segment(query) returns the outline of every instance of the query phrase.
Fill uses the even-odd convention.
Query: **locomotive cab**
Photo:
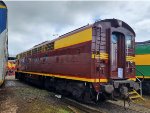
[[[92,51],[94,57],[93,61],[96,69],[95,76],[101,78],[107,78],[107,85],[100,83],[104,92],[108,93],[112,93],[116,90],[117,92],[121,93],[120,89],[123,90],[128,90],[128,91],[132,89],[138,90],[140,85],[135,82],[136,78],[135,77],[135,65],[134,61],[135,53],[134,46],[135,38],[135,34],[131,27],[122,21],[115,19],[107,19],[95,23],[93,29]],[[126,91],[122,91],[126,93],[128,92]]]

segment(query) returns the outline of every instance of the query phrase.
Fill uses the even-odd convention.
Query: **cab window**
[[[126,48],[128,49],[132,48],[132,36],[128,35],[126,37]]]

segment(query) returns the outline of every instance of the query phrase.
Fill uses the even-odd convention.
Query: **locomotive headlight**
[[[121,28],[122,24],[122,21],[120,20],[118,20],[118,24]]]

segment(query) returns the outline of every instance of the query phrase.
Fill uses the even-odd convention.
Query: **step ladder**
[[[93,34],[92,47],[93,45],[92,50],[92,54],[94,54],[94,57],[95,67],[98,66],[96,67],[100,68],[100,59],[101,61],[100,57],[101,51],[100,53],[101,49],[100,46],[101,48],[101,41],[102,35],[101,37],[102,30],[101,32],[101,27],[99,27],[95,26],[94,28],[93,26]],[[99,75],[98,73],[99,79],[100,77],[100,71],[98,71]],[[95,69],[95,75],[97,73]],[[99,80],[100,83],[100,79]]]
[[[95,69],[94,74],[95,72],[95,76],[100,78],[100,77],[101,75],[101,70],[100,72],[101,64],[101,60],[108,57],[108,55],[106,53],[106,43],[105,34],[102,30],[102,27],[97,25],[99,23],[96,23],[93,28],[93,32],[92,37],[93,37],[92,42],[92,58],[94,59],[95,67],[96,69],[97,67],[98,71]],[[98,82],[100,82],[100,79],[99,80]]]
[[[129,92],[129,97],[130,101],[135,103],[140,101],[144,101],[144,99],[137,91],[133,90]]]

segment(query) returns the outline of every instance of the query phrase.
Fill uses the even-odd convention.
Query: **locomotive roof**
[[[142,42],[136,42],[135,54],[136,53],[137,55],[140,54],[138,55],[143,54],[150,54],[150,41],[146,41]]]
[[[32,47],[34,48],[47,44],[51,42],[53,42],[60,39],[70,35],[78,32],[91,27],[93,26],[88,24],[86,25],[81,27],[69,32],[62,35],[55,39],[48,41],[46,41]]]
[[[37,48],[46,44],[51,43],[55,41],[68,36],[76,33],[89,28],[92,27],[97,23],[102,22],[110,22],[112,27],[119,27],[118,22],[118,21],[122,22],[122,27],[123,27],[127,29],[133,33],[135,37],[135,33],[133,29],[126,23],[121,20],[115,19],[104,19],[106,20],[102,20],[96,21],[96,22],[92,24],[88,24],[84,26],[81,27],[69,32],[62,35],[55,39],[43,42],[34,46],[30,49],[27,50],[21,53],[23,53],[29,51],[35,48]]]
[[[37,48],[44,45],[55,41],[65,37],[73,34],[88,28],[92,27],[93,24],[88,24],[84,26],[83,26],[72,31],[62,35],[55,39],[43,42],[34,46],[30,49],[27,50],[21,53],[23,53],[29,51],[35,48]]]
[[[0,1],[0,5],[2,5],[6,7],[6,4],[2,1]]]
[[[150,45],[150,40],[146,41],[140,42],[136,42],[137,47],[139,45]]]
[[[127,29],[133,33],[135,37],[135,35],[136,35],[134,31],[128,24],[121,20],[117,19],[104,19],[106,20],[101,20],[101,22],[110,22],[112,27],[119,27],[121,25],[118,25],[120,20],[121,23],[123,24],[121,26]]]

